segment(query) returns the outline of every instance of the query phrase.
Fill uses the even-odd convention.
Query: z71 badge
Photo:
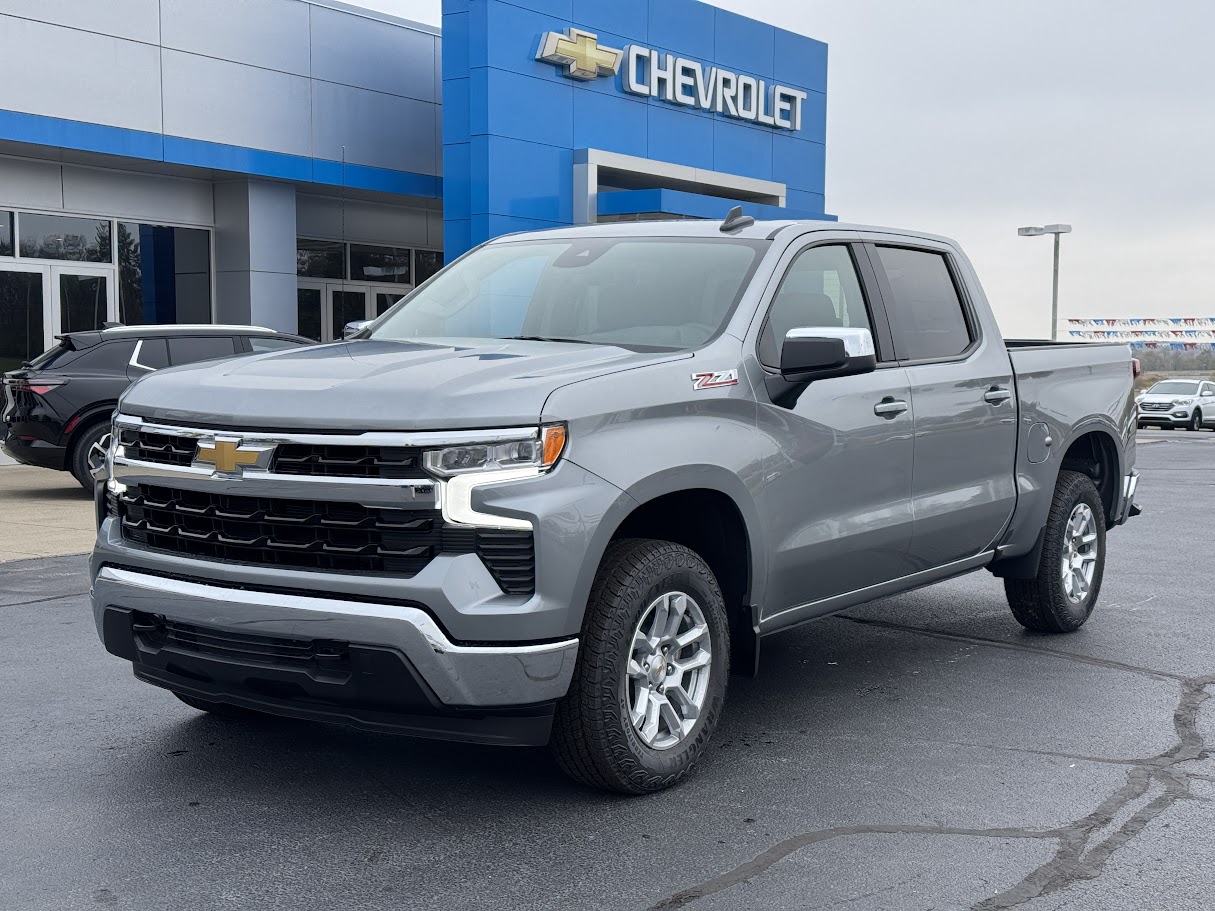
[[[692,374],[693,387],[696,391],[739,385],[738,372],[735,368],[725,371],[698,373]]]

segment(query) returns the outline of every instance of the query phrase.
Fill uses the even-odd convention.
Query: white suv
[[[1137,397],[1138,409],[1138,426],[1185,427],[1192,431],[1199,431],[1205,426],[1215,426],[1215,381],[1198,379],[1171,379],[1159,382]]]

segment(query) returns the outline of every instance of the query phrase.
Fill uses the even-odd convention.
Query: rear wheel
[[[671,786],[686,776],[705,749],[722,710],[729,670],[729,634],[723,597],[713,572],[696,553],[680,545],[664,541],[631,539],[612,544],[603,560],[588,603],[578,663],[570,691],[558,707],[550,746],[559,764],[573,778],[590,786],[632,794],[652,792]]]
[[[108,419],[87,426],[80,432],[72,446],[69,459],[69,470],[81,486],[92,493],[95,486],[91,471],[96,464],[97,454],[93,447],[101,447],[103,442],[110,432],[110,423]]]
[[[253,718],[263,716],[263,713],[230,704],[202,699],[173,690],[174,695],[182,702],[195,709],[222,717],[241,718]]]
[[[1096,603],[1103,578],[1106,530],[1103,507],[1096,488],[1088,475],[1064,470],[1059,476],[1046,526],[1041,559],[1036,577],[1029,579],[1005,579],[1006,596],[1014,617],[1026,628],[1037,631],[1058,633],[1075,631],[1086,622]]]

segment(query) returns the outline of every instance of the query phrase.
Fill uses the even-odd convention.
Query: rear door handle
[[[907,402],[890,398],[886,398],[874,406],[874,411],[875,415],[888,419],[892,419],[905,412],[910,408]]]
[[[985,402],[997,406],[1011,399],[1012,395],[1010,390],[998,387],[994,387],[985,393],[983,397]]]

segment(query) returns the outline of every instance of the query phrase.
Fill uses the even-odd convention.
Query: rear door
[[[951,245],[923,240],[892,237],[876,239],[865,247],[878,277],[899,363],[907,370],[914,412],[915,433],[912,505],[914,524],[910,553],[917,570],[950,564],[987,551],[999,536],[1015,508],[1016,403],[1011,361],[986,302],[970,298],[983,293],[968,263]]]
[[[767,378],[778,374],[780,346],[790,329],[860,327],[873,331],[880,367],[871,374],[823,379],[809,384],[791,408],[772,403],[763,382],[757,384],[758,430],[770,438],[775,455],[766,466],[755,497],[770,546],[770,578],[763,620],[778,626],[786,619],[802,619],[811,604],[907,575],[912,528],[912,417],[908,372],[896,363],[881,311],[872,306],[875,291],[865,257],[852,242],[853,233],[838,239],[819,233],[813,242],[787,251],[776,273],[780,278],[757,334],[755,354]]]

